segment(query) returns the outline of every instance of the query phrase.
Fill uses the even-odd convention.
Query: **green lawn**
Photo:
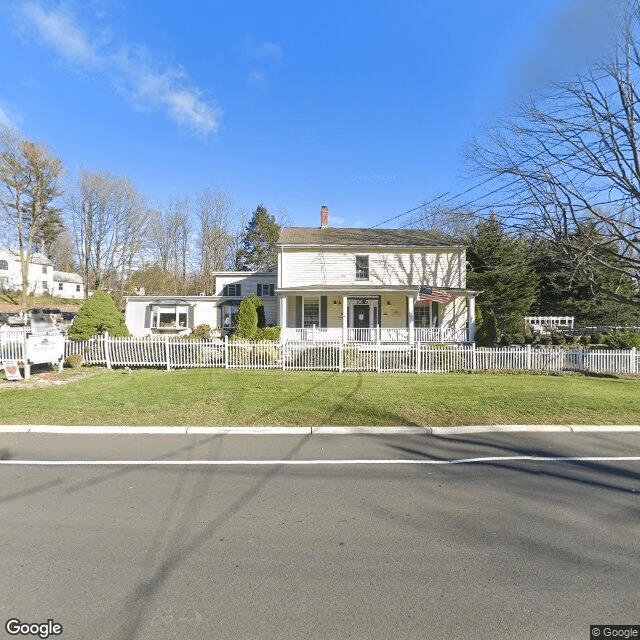
[[[640,380],[587,377],[577,375],[459,374],[418,375],[400,374],[258,371],[205,369],[180,371],[134,370],[130,375],[119,370],[99,372],[85,379],[61,386],[38,389],[6,388],[0,394],[0,424],[159,425],[410,425],[433,426],[483,424],[640,424]]]

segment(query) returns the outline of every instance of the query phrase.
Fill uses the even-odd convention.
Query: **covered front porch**
[[[407,287],[389,287],[376,290],[360,288],[340,291],[317,288],[286,290],[281,289],[276,292],[279,298],[278,308],[282,339],[286,341],[309,341],[403,343],[473,343],[475,339],[475,292],[458,289],[446,289],[451,297],[450,302],[418,301],[418,286]]]

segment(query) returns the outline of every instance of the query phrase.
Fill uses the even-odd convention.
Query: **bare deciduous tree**
[[[118,288],[116,295],[122,295],[124,282],[134,267],[146,240],[146,229],[148,218],[148,209],[141,195],[129,179],[109,173],[83,171],[68,202],[71,217],[77,255],[87,294],[90,289]]]
[[[412,228],[430,230],[437,230],[454,238],[460,240],[469,240],[473,232],[478,221],[478,218],[475,213],[465,208],[457,208],[436,204],[425,204],[410,218],[408,226]]]
[[[2,126],[0,130],[0,181],[4,192],[0,199],[1,209],[8,225],[15,236],[21,262],[22,304],[26,306],[29,278],[29,264],[36,246],[41,249],[45,231],[52,231],[49,240],[56,236],[51,227],[58,225],[60,210],[51,205],[61,194],[58,183],[63,170],[61,159],[52,154],[46,146],[26,140],[18,131]]]
[[[234,219],[230,197],[227,193],[216,191],[213,195],[209,189],[205,189],[202,193],[198,194],[196,202],[196,212],[199,230],[198,248],[199,258],[200,282],[204,291],[208,294],[213,294],[214,286],[212,272],[220,271],[233,266],[235,248],[234,227]]]
[[[640,7],[637,0],[616,0],[611,15],[611,43],[606,52],[567,79],[550,83],[520,104],[512,116],[503,120],[489,132],[488,139],[471,145],[469,157],[486,175],[500,176],[510,197],[505,200],[505,191],[500,193],[503,209],[516,227],[552,240],[566,253],[594,289],[614,300],[640,305],[640,99],[638,93],[640,78],[640,55],[638,39],[640,32]],[[635,293],[609,286],[596,276],[603,268],[635,280]]]

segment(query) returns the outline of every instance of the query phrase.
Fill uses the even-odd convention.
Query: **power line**
[[[421,204],[411,209],[383,221],[371,227],[376,228],[428,206],[447,196],[451,192],[446,192],[429,201]],[[506,189],[520,182],[520,178],[516,178],[510,182],[461,205],[454,207],[451,212],[455,212],[504,189]],[[500,177],[501,173],[494,173],[480,182],[449,198],[440,204],[444,205]],[[558,142],[540,151],[527,159],[527,161],[532,161],[560,145],[567,142],[567,140],[559,140]],[[640,97],[631,104],[618,110],[609,117],[615,117],[624,112],[630,107],[634,106],[640,102]],[[551,167],[563,161],[561,157],[547,167]],[[407,228],[412,222],[400,226],[400,228]],[[568,168],[562,173],[566,174],[571,168]]]

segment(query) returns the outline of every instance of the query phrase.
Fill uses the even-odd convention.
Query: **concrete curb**
[[[288,435],[396,435],[401,434],[446,435],[492,433],[537,433],[544,432],[577,433],[600,432],[611,433],[640,432],[640,425],[486,425],[439,427],[395,426],[362,426],[272,427],[268,426],[254,427],[193,426],[91,426],[69,425],[0,425],[0,433],[20,433],[110,435]]]

